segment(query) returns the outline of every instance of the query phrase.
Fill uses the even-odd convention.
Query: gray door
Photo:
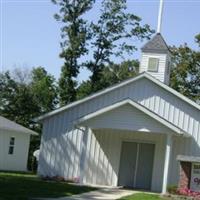
[[[120,161],[119,176],[118,182],[119,186],[132,187],[140,189],[150,190],[151,188],[152,173],[153,167],[154,151],[155,145],[153,144],[141,143],[127,142],[123,142],[122,144],[122,148]]]
[[[136,166],[137,148],[137,143],[129,142],[123,142],[122,144],[121,157],[120,166],[119,175],[118,184],[122,186],[131,187],[133,187],[134,177],[134,173]]]
[[[149,190],[151,189],[151,185],[152,175],[153,166],[154,152],[154,145],[152,144],[141,143],[140,145],[139,143],[138,155],[139,153],[137,165],[136,181],[135,188]]]

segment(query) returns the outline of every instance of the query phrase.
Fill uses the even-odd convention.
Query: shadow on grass
[[[12,173],[0,172],[0,200],[27,200],[31,198],[46,197],[52,198],[56,197],[69,196],[76,194],[78,194],[95,190],[95,188],[92,188],[84,186],[78,186],[62,182],[44,181],[37,177],[37,176],[30,174],[16,173]]]

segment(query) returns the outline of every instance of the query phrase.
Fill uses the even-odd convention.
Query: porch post
[[[164,168],[163,179],[162,192],[164,195],[167,191],[168,178],[169,168],[170,156],[171,152],[172,140],[172,136],[169,134],[168,133],[166,140],[165,155]]]
[[[85,130],[83,131],[82,144],[81,150],[80,163],[80,183],[84,184],[82,183],[84,183],[85,169],[86,154],[87,148],[88,135],[89,129],[88,127],[85,127]]]

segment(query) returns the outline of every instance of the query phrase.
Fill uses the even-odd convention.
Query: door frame
[[[154,145],[154,149],[153,162],[152,170],[151,183],[151,191],[152,189],[152,184],[153,178],[152,180],[153,175],[155,160],[155,155],[156,147],[157,145],[155,141],[147,140],[129,139],[131,140],[127,139],[122,139],[120,143],[120,156],[118,168],[117,183],[118,186],[119,184],[119,179],[120,165],[121,161],[122,157],[121,159],[122,147],[123,143],[128,142],[132,143],[136,143],[137,145],[136,166],[136,170],[132,173],[134,173],[134,179],[133,188],[135,187],[136,183],[137,168],[138,164],[139,152],[138,147],[139,149],[139,144],[150,144]]]

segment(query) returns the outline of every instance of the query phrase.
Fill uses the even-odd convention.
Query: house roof
[[[115,109],[121,106],[128,104],[132,106],[145,114],[152,118],[158,122],[171,130],[179,135],[190,136],[190,135],[183,130],[176,126],[172,123],[166,120],[160,116],[156,114],[147,108],[140,104],[130,99],[126,99],[111,105],[103,108],[91,113],[86,115],[75,122],[75,125],[82,124],[82,123],[87,121],[91,119],[107,112]]]
[[[200,164],[200,157],[193,156],[183,155],[178,155],[177,158],[178,161],[189,162],[199,162]]]
[[[93,99],[97,97],[107,93],[111,91],[124,86],[131,83],[136,81],[142,78],[146,78],[151,81],[153,82],[167,91],[171,93],[182,100],[199,110],[200,110],[200,105],[191,100],[178,92],[165,84],[152,76],[148,73],[146,72],[144,72],[133,78],[131,78],[109,87],[105,89],[95,93],[89,96],[82,99],[69,104],[65,106],[59,108],[55,110],[45,114],[34,119],[37,122],[42,121],[47,118],[64,111],[75,106]]]
[[[168,45],[166,43],[164,39],[160,33],[157,33],[153,38],[144,45],[141,49],[143,52],[156,53],[168,53],[169,51]]]
[[[33,135],[37,135],[39,134],[27,128],[23,127],[23,126],[12,121],[1,116],[0,117],[0,130],[5,130],[17,132],[21,133],[25,133]]]

